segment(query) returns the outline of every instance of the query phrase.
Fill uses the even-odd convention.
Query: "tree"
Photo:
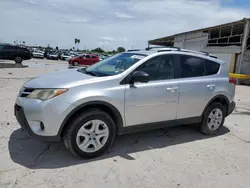
[[[126,51],[124,47],[118,47],[117,50],[118,53],[125,52]]]
[[[101,48],[99,47],[93,50],[92,51],[100,53],[103,53],[105,51]]]
[[[80,42],[80,39],[75,38],[74,40],[75,44],[76,49],[77,48],[77,44],[81,43]],[[78,47],[79,49],[79,44]]]

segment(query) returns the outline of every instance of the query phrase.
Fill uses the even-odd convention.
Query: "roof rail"
[[[163,48],[157,51],[160,52],[169,51],[173,51],[174,48],[176,51],[181,51],[181,48],[177,47],[172,46],[174,47],[169,47]]]
[[[140,51],[140,49],[130,49],[132,50],[127,50],[127,52],[136,51]]]
[[[194,53],[203,55],[208,56],[214,58],[218,59],[217,58],[217,57],[213,55],[210,55],[209,53],[202,51],[197,51],[191,50],[183,49],[180,51]]]
[[[172,47],[164,46],[158,46],[156,47],[148,47],[144,49],[147,51],[153,49],[159,48],[163,49],[161,48],[170,48]]]
[[[188,52],[193,53],[200,54],[208,56],[209,54],[207,52],[197,51],[185,49],[180,50],[183,52]]]
[[[218,59],[217,58],[217,57],[206,52],[202,51],[197,51],[185,49],[182,49],[178,47],[168,47],[164,49],[165,48],[163,48],[159,50],[158,51],[158,52],[171,51],[175,51],[188,52],[192,53],[199,54],[207,56],[214,58]]]

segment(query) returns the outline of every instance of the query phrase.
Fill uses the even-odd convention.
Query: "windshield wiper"
[[[88,72],[85,68],[85,73],[86,73],[93,76],[97,76],[98,75],[93,72],[89,71]]]
[[[77,69],[78,72],[80,72],[90,75],[95,76],[99,76],[93,72],[85,70],[87,69],[85,68],[80,68],[82,69]]]

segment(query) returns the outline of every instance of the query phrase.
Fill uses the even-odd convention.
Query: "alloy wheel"
[[[107,124],[100,120],[91,120],[87,122],[78,130],[76,138],[76,142],[78,147],[83,151],[89,153],[95,152],[99,150],[104,146],[108,139],[109,135],[109,130]]]

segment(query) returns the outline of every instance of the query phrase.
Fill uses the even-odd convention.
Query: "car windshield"
[[[92,73],[92,75],[101,76],[109,76],[119,74],[123,72],[137,62],[142,59],[146,57],[147,56],[143,54],[129,53],[121,53],[108,58],[97,63],[91,66],[86,69],[85,70],[86,73]]]

